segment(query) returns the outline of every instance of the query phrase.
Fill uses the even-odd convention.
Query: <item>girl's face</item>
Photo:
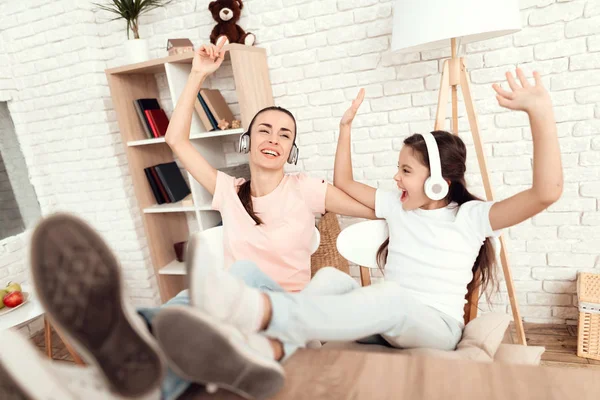
[[[265,169],[274,170],[283,169],[291,151],[294,140],[295,125],[293,119],[285,113],[274,110],[270,110],[264,112],[257,116],[250,133],[251,137],[250,162],[255,165]]]
[[[448,203],[444,200],[434,201],[428,198],[424,190],[424,184],[426,180],[430,175],[429,168],[422,163],[420,159],[416,157],[412,148],[408,146],[403,146],[400,152],[398,164],[398,171],[394,177],[397,185],[401,192],[401,200],[404,210],[409,211],[419,208],[428,209],[433,209],[443,207]]]

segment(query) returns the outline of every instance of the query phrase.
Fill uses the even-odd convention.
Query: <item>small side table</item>
[[[34,293],[32,285],[22,285],[22,291],[29,293],[29,298],[26,304],[11,312],[0,316],[0,330],[15,328],[19,328],[31,322],[35,319],[45,314],[44,309]],[[44,317],[44,332],[46,352],[49,358],[52,358],[52,328],[47,318]],[[59,332],[55,329],[57,334],[64,344],[67,350],[76,364],[85,365],[83,361],[72,347],[68,343]]]

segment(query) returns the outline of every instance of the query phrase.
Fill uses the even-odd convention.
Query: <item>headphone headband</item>
[[[447,182],[443,179],[439,151],[436,140],[432,133],[424,133],[426,134],[421,134],[426,144],[429,161],[430,175],[425,182],[424,187],[425,192],[428,197],[433,200],[441,200],[448,194],[449,186]]]
[[[430,173],[432,177],[437,178],[442,178],[441,164],[438,146],[436,141],[434,137],[431,133],[423,133],[422,136],[426,144],[429,159]]]

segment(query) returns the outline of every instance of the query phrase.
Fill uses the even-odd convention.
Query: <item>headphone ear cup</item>
[[[250,137],[248,133],[245,133],[240,136],[238,147],[238,152],[244,154],[249,152],[250,148]]]
[[[291,150],[287,161],[289,164],[293,164],[296,165],[298,160],[299,152],[299,150],[295,143]]]
[[[444,199],[448,195],[449,187],[446,181],[442,179],[433,179],[430,176],[425,182],[424,189],[426,196],[431,199],[435,201]]]

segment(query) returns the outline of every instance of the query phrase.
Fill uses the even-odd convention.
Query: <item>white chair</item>
[[[371,284],[370,275],[370,269],[378,269],[376,257],[377,251],[383,243],[389,236],[387,224],[384,220],[373,220],[354,224],[341,231],[337,239],[336,245],[339,252],[345,259],[360,266],[361,283],[364,286]]]
[[[220,265],[224,266],[223,230],[223,226],[217,226],[191,235],[190,240],[194,242],[196,247],[195,252],[195,259],[192,265],[200,265],[204,263],[210,263],[210,265]],[[315,227],[313,239],[311,246],[311,255],[318,249],[320,242],[320,234],[317,228]]]

